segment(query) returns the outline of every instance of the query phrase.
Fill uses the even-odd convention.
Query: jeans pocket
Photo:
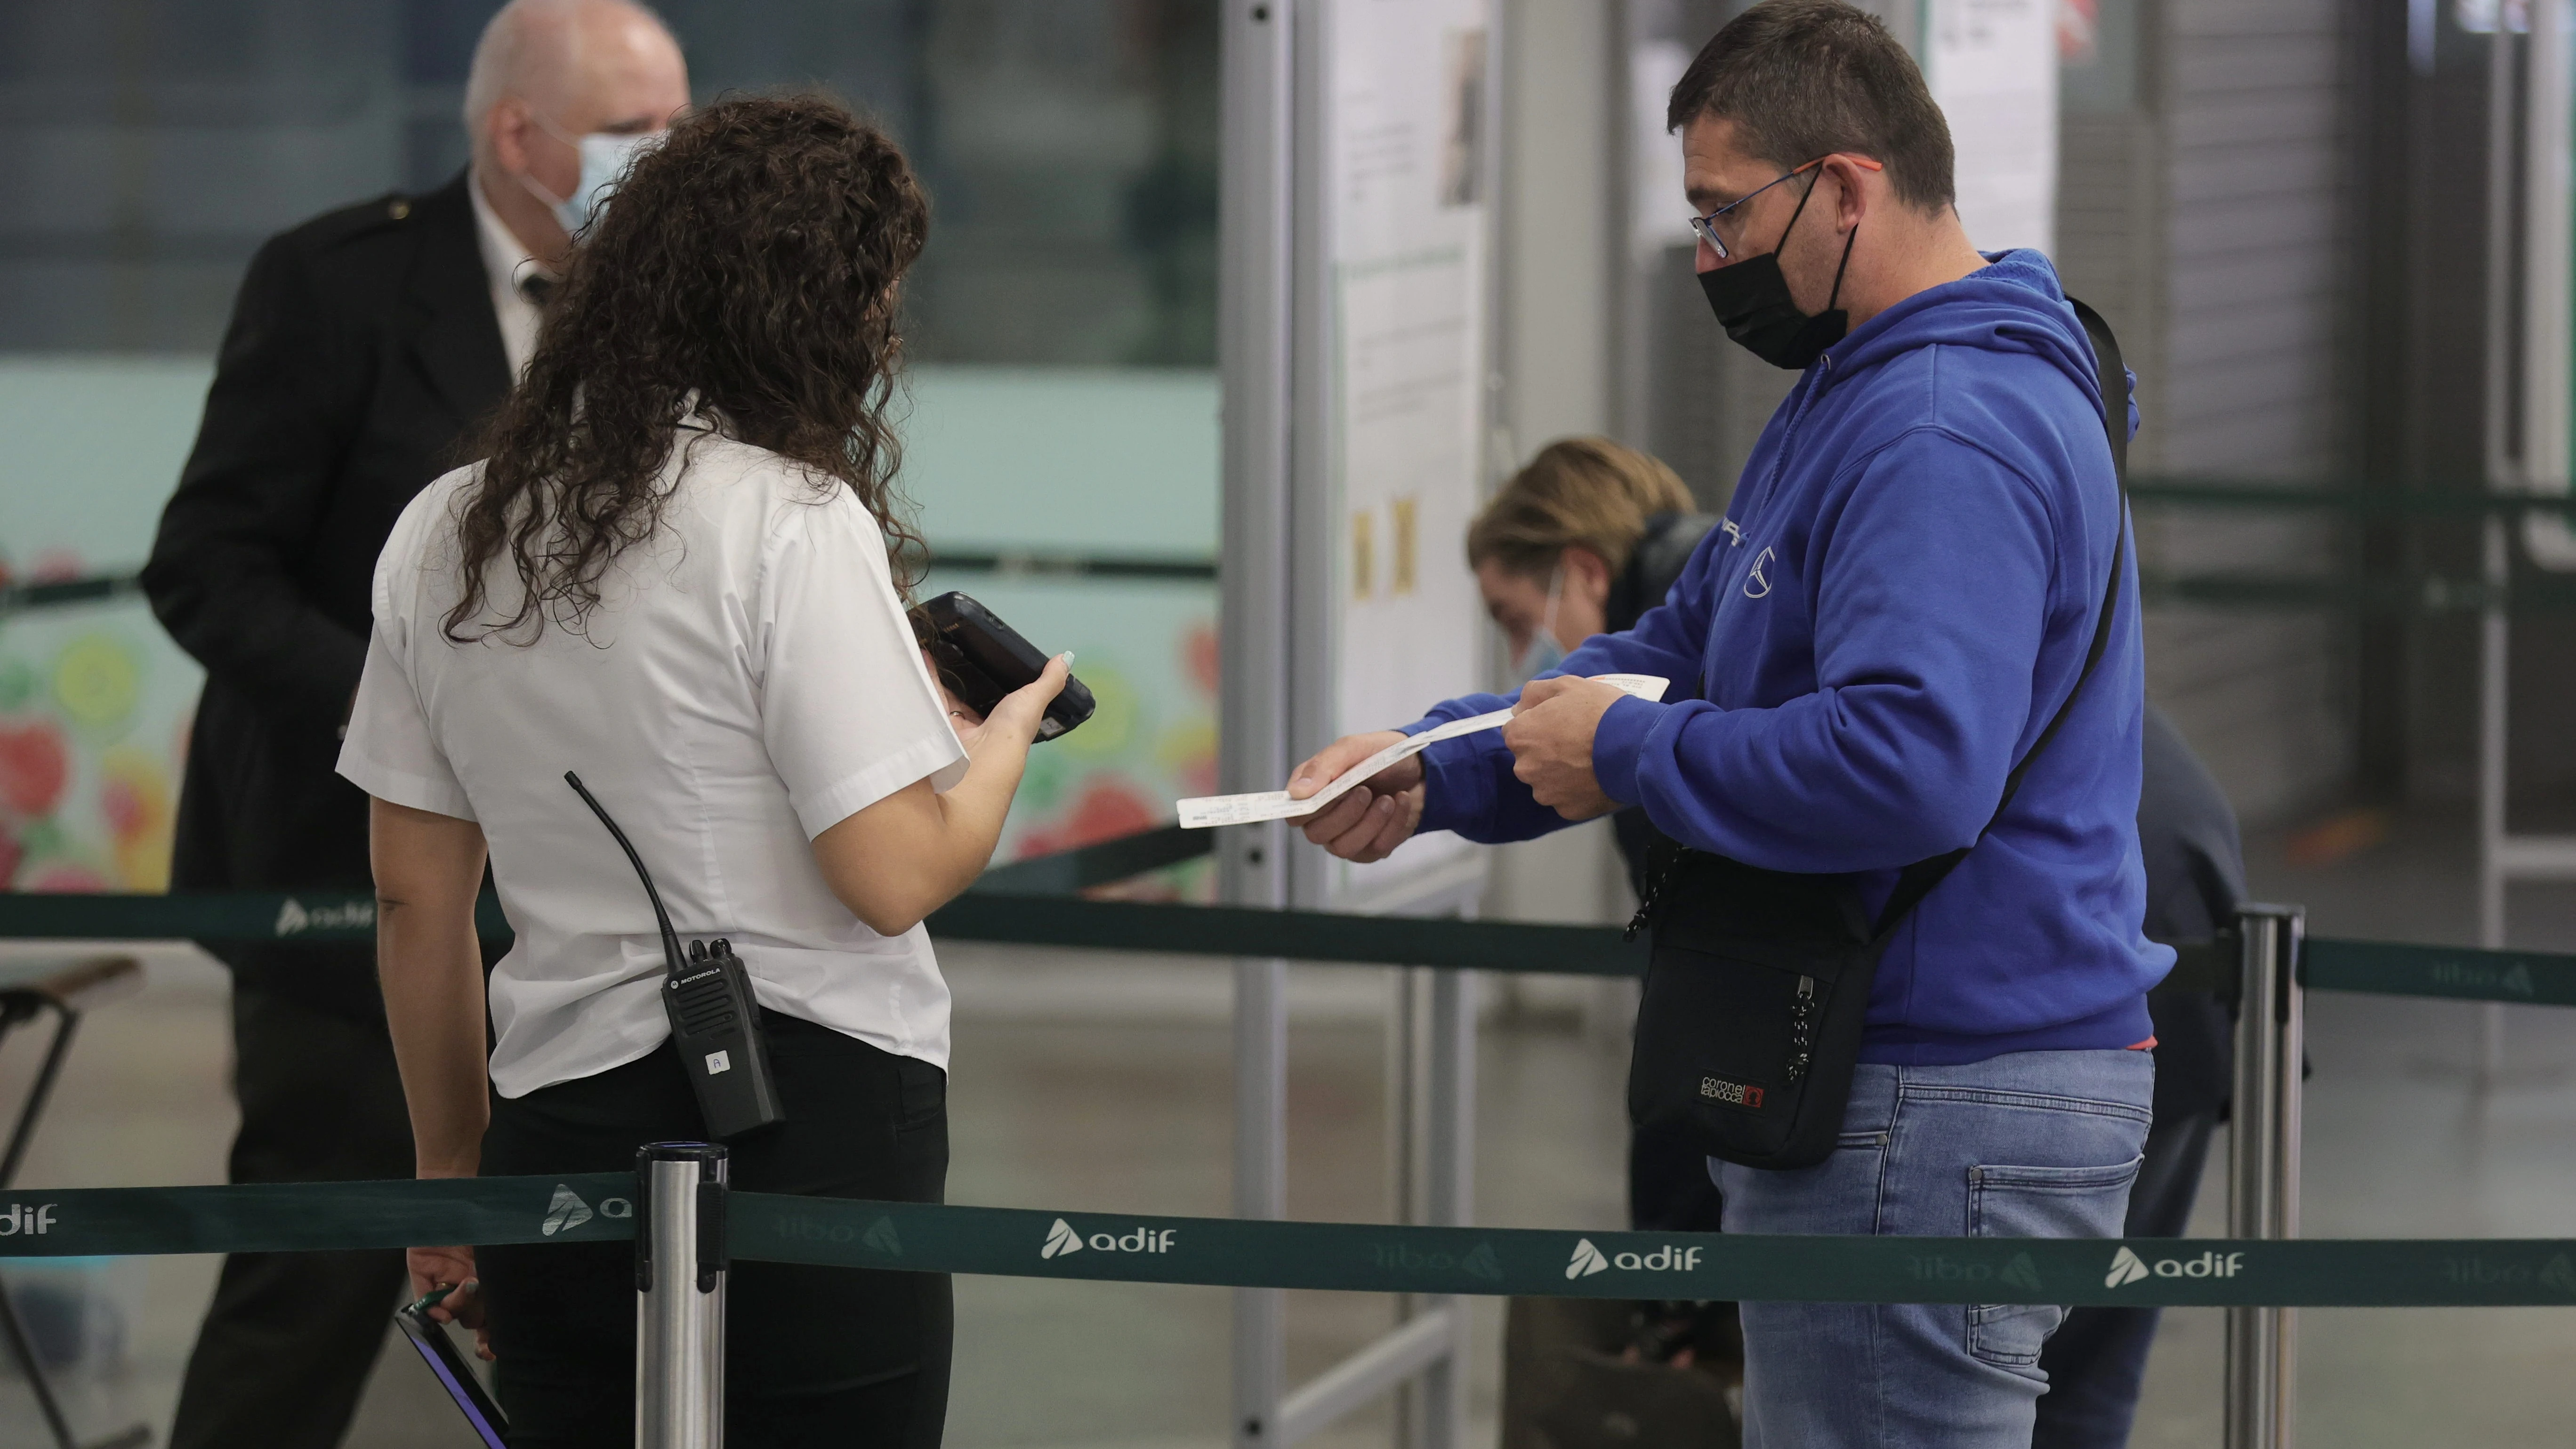
[[[2044,1238],[2118,1237],[2123,1229],[2127,1200],[2143,1161],[2142,1156],[2120,1164],[2080,1167],[1978,1166],[1968,1169],[1969,1232],[1973,1237]],[[2044,1343],[2064,1319],[2066,1309],[2057,1305],[1975,1304],[1967,1309],[1968,1349],[1976,1359],[2001,1367],[2020,1369],[2036,1366]]]

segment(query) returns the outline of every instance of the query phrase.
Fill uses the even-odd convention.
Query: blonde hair
[[[1493,560],[1511,574],[1544,576],[1552,570],[1566,547],[1581,546],[1600,556],[1615,575],[1623,567],[1655,514],[1690,512],[1697,506],[1680,478],[1662,461],[1601,436],[1560,439],[1541,450],[1488,501],[1468,530],[1466,548],[1471,569]]]

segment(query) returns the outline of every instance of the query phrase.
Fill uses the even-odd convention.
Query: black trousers
[[[2153,1307],[2078,1306],[2072,1309],[2041,1351],[2040,1367],[2049,1377],[2049,1389],[2038,1401],[2034,1449],[2120,1449],[2127,1445],[2161,1311]],[[2151,1127],[2126,1217],[2126,1237],[2179,1238],[2187,1227],[2217,1121],[2215,1108],[2184,1115],[2159,1117]]]
[[[172,1449],[330,1449],[341,1442],[405,1286],[403,1255],[398,1249],[312,1253],[242,1253],[229,1256],[183,1378],[171,1439]],[[237,983],[232,998],[240,1127],[230,1155],[231,1182],[262,1183],[410,1178],[414,1168],[408,1120],[390,1041],[383,1024]]]
[[[869,1445],[874,1449],[937,1449],[944,1425],[953,1316],[946,1276],[736,1262],[728,1276],[727,1438],[750,1449]],[[731,1185],[749,1191],[919,1202],[941,1201],[948,1155],[943,1072],[810,1023],[763,1011],[786,1121],[731,1144]],[[477,1256],[497,1365],[496,1390],[516,1449],[626,1449],[632,1445],[635,1306],[632,1246],[623,1243],[484,1247]],[[689,1082],[669,1042],[642,1060],[495,1104],[481,1169],[493,1176],[631,1170],[640,1143],[704,1138]]]

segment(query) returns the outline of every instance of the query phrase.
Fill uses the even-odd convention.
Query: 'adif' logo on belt
[[[1614,1267],[1626,1271],[1688,1271],[1698,1267],[1704,1248],[1663,1244],[1650,1253],[1624,1252],[1607,1256],[1587,1238],[1578,1239],[1564,1273],[1569,1281],[1607,1271]]]
[[[19,1234],[42,1235],[48,1232],[53,1223],[55,1204],[29,1206],[12,1203],[4,1214],[0,1214],[0,1237]]]
[[[2241,1270],[2245,1253],[2241,1251],[2222,1254],[2205,1250],[2198,1257],[2186,1260],[2169,1258],[2154,1260],[2151,1264],[2124,1245],[2117,1249],[2104,1281],[2105,1288],[2118,1288],[2153,1276],[2165,1278],[2210,1278],[2231,1279]]]
[[[1152,1230],[1139,1227],[1123,1235],[1107,1232],[1091,1234],[1087,1238],[1061,1217],[1055,1219],[1041,1248],[1041,1259],[1052,1259],[1087,1249],[1108,1252],[1162,1253],[1170,1251],[1177,1237],[1177,1229]]]
[[[375,906],[365,902],[353,902],[338,906],[322,906],[309,909],[290,896],[284,901],[274,924],[273,935],[283,937],[300,934],[308,930],[372,928],[376,919]]]

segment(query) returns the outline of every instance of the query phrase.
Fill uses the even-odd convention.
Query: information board
[[[1956,205],[1971,242],[1985,252],[2025,246],[2052,251],[2058,146],[2058,0],[1925,0],[1922,54],[1927,81],[1948,122],[1956,151]]]
[[[1431,703],[1482,688],[1480,600],[1463,555],[1464,534],[1482,495],[1488,292],[1490,15],[1487,0],[1328,0],[1325,9],[1321,178],[1329,219],[1323,234],[1325,398],[1322,421],[1334,609],[1328,650],[1332,729],[1340,733],[1387,728],[1417,718]],[[1382,901],[1403,894],[1402,882],[1462,859],[1466,843],[1444,834],[1416,840],[1380,866],[1329,866],[1322,894],[1328,902]]]

